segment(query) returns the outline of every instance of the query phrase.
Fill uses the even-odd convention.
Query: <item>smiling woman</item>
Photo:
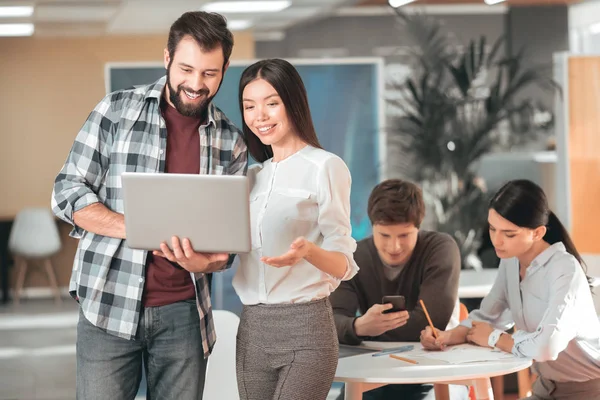
[[[249,151],[255,160],[263,162],[274,156],[272,145],[277,143],[280,148],[291,147],[293,140],[302,146],[307,145],[321,149],[311,116],[306,89],[296,69],[286,61],[278,59],[259,61],[248,67],[244,72],[241,78],[239,87],[240,109],[243,116],[243,129],[247,138]],[[297,84],[289,85],[290,79]],[[286,158],[286,153],[281,155]]]
[[[289,140],[294,138],[287,133],[296,131],[295,127],[290,125],[286,110],[280,97],[275,90],[268,82],[263,79],[256,79],[247,85],[243,99],[243,109],[244,121],[249,128],[259,139],[262,144],[269,146],[275,143],[281,143],[282,140]],[[255,139],[248,138],[251,141]]]
[[[350,211],[351,174],[342,159],[322,149],[313,126],[305,87],[296,69],[288,61],[273,59],[258,62],[248,67],[242,74],[239,91],[240,109],[243,115],[243,127],[250,153],[260,163],[249,168],[252,252],[240,255],[240,264],[233,281],[233,285],[243,304],[237,347],[237,376],[241,399],[285,398],[291,400],[325,400],[329,392],[337,364],[338,345],[329,297],[341,281],[352,278],[358,270],[353,255],[357,243],[351,236]]]

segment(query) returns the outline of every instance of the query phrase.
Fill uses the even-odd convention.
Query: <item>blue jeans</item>
[[[141,314],[138,331],[134,340],[128,340],[111,335],[93,325],[80,313],[77,329],[77,400],[131,400],[135,398],[142,376],[142,365],[144,365],[147,381],[147,399],[155,400],[202,400],[206,368],[199,328],[199,317],[195,300],[188,300],[164,306],[144,308]]]

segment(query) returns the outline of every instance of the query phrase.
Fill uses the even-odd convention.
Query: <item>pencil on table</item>
[[[432,330],[433,337],[437,339],[438,337],[436,330],[433,324],[426,307],[422,299],[419,299],[420,303],[424,311],[425,315]]]
[[[414,364],[418,364],[418,362],[414,360],[410,359],[409,359],[392,354],[390,354],[389,357],[406,362]]]

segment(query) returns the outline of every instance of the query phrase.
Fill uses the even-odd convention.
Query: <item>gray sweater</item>
[[[422,330],[429,324],[418,301],[423,300],[435,327],[444,330],[450,319],[456,303],[461,265],[460,253],[457,245],[453,238],[447,234],[428,231],[420,231],[414,252],[396,279],[388,281],[383,272],[384,266],[375,247],[372,237],[359,241],[354,258],[360,268],[358,274],[351,280],[342,282],[330,297],[333,309],[336,327],[340,343],[354,345],[359,344],[363,340],[388,341],[418,341]],[[384,295],[404,295],[410,316],[407,324],[376,337],[359,337],[355,334],[353,324],[358,310],[362,316],[373,304],[380,304]]]

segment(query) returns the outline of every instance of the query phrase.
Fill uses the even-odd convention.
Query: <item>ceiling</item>
[[[58,36],[106,34],[110,35],[143,34],[162,34],[168,31],[171,24],[185,11],[200,10],[202,6],[216,0],[39,0],[35,1],[19,0],[0,0],[0,6],[35,5],[33,17],[17,20],[13,18],[7,19],[0,18],[0,22],[35,22],[35,36]],[[320,16],[327,15],[339,8],[355,5],[360,0],[291,0],[292,4],[289,8],[276,13],[224,14],[229,21],[251,21],[253,31],[262,32],[282,30],[297,23]]]
[[[0,22],[34,22],[36,36],[126,35],[135,34],[163,34],[167,32],[172,22],[184,12],[201,9],[203,5],[216,0],[39,0],[35,1],[21,0],[0,0],[0,6],[35,5],[33,16],[28,18],[0,18]],[[256,40],[276,39],[286,28],[304,21],[320,18],[333,14],[342,15],[347,11],[373,9],[384,9],[388,0],[292,0],[292,6],[278,13],[225,14],[229,21],[250,21]],[[447,5],[472,4],[481,9],[487,9],[482,0],[417,0],[416,5]],[[574,4],[579,0],[508,0],[506,4],[516,3],[520,5],[531,4]]]
[[[508,0],[502,4],[517,6],[540,5],[574,4],[582,1],[580,0]],[[420,5],[441,5],[464,4],[483,4],[484,0],[418,0],[412,4]],[[388,5],[388,0],[360,0],[358,3],[359,6],[375,6]]]

